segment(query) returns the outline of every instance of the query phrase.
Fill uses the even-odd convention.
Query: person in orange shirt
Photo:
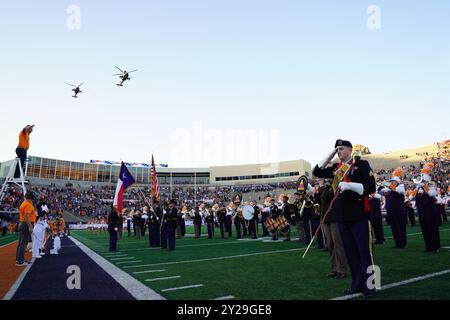
[[[30,241],[33,230],[33,224],[36,220],[36,211],[33,205],[33,201],[35,197],[33,192],[29,191],[25,194],[25,199],[21,205],[19,209],[19,222],[20,220],[19,229],[19,237],[18,244],[16,252],[16,266],[26,266],[31,262],[25,261],[25,250],[29,241]]]
[[[27,151],[29,148],[29,135],[32,133],[34,125],[27,125],[27,126],[23,128],[19,134],[19,141],[18,145],[16,149],[16,154],[19,159],[23,170],[24,170],[24,165],[27,155]],[[15,171],[14,178],[20,178],[20,170],[18,164]]]

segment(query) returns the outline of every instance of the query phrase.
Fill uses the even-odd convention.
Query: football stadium
[[[121,2],[77,0],[73,3],[20,0],[3,4],[0,28],[5,31],[1,55],[5,76],[0,78],[2,113],[0,148],[0,299],[7,305],[26,301],[108,303],[103,310],[135,310],[132,300],[153,316],[159,311],[179,319],[244,315],[255,318],[303,315],[303,311],[340,313],[336,308],[367,305],[370,313],[386,302],[450,300],[450,161],[448,76],[450,69],[450,32],[450,2],[407,3],[380,0],[376,3],[292,0],[280,1],[171,1]],[[342,315],[357,314],[350,308]],[[72,306],[71,310],[91,310]]]
[[[116,251],[109,250],[108,218],[121,166],[113,162],[97,161],[81,163],[30,156],[25,165],[26,188],[36,193],[36,207],[44,202],[48,208],[48,226],[42,250],[43,255],[24,268],[14,264],[18,237],[18,217],[17,206],[21,201],[20,185],[8,188],[2,203],[2,220],[8,220],[8,229],[1,239],[2,263],[4,269],[1,292],[5,299],[129,299],[210,300],[214,299],[249,300],[362,299],[358,294],[342,295],[342,288],[350,285],[351,277],[346,274],[343,278],[326,277],[330,270],[330,251],[323,233],[321,243],[314,241],[304,257],[314,231],[315,219],[323,219],[319,211],[314,211],[310,218],[296,219],[300,206],[289,221],[288,231],[283,227],[268,232],[264,208],[272,206],[267,198],[276,199],[276,206],[281,206],[280,196],[286,195],[297,205],[294,196],[299,190],[300,177],[306,177],[310,185],[317,186],[320,180],[312,175],[310,163],[304,160],[280,162],[274,171],[259,175],[269,164],[199,168],[177,168],[157,167],[153,173],[152,165],[128,163],[128,171],[137,181],[124,193],[123,205]],[[425,161],[434,163],[432,178],[438,191],[436,204],[439,223],[440,251],[432,255],[424,253],[424,239],[415,201],[410,199],[407,191],[402,202],[406,208],[411,205],[413,214],[403,219],[408,247],[403,250],[396,248],[392,223],[386,211],[386,196],[382,197],[382,238],[372,230],[371,237],[376,264],[381,266],[381,278],[376,299],[446,299],[449,280],[450,228],[448,221],[448,208],[449,141],[427,146],[381,154],[361,155],[374,165],[377,185],[382,186],[388,181],[397,167],[403,168],[402,181],[410,188],[415,188],[413,180],[420,172]],[[150,204],[155,178],[158,184],[160,201],[165,207],[170,199],[176,199],[177,216],[175,250],[167,250],[151,241],[156,227],[160,229],[162,225],[150,215],[155,213]],[[240,195],[242,204],[253,209],[253,215],[242,217],[241,234],[238,238],[236,221],[240,215],[233,217],[232,227],[221,221],[220,209],[229,206],[236,194]],[[69,290],[67,286],[70,266],[78,266],[81,275],[80,290]],[[0,165],[0,176],[4,182],[15,161],[5,161]],[[60,238],[60,248],[58,254],[52,254],[55,236]],[[198,216],[200,220],[198,235],[194,227]],[[248,226],[256,219],[256,233]],[[301,223],[305,231],[300,233],[295,224]]]

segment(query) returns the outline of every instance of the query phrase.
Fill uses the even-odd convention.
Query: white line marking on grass
[[[202,287],[204,285],[202,284],[198,284],[194,285],[186,286],[173,288],[163,289],[161,290],[162,292],[171,291],[187,289],[192,288]]]
[[[187,245],[177,245],[176,248],[193,247],[212,246],[226,245],[235,244],[242,244],[241,242],[235,241],[230,242],[218,243],[199,244]],[[149,248],[142,248],[130,249],[126,249],[127,252],[133,251],[152,250],[160,250],[162,249],[158,247],[154,248],[147,247]]]
[[[135,257],[120,257],[118,258],[114,258],[110,259],[111,261],[126,260],[135,259]]]
[[[125,261],[115,262],[116,264],[120,264],[135,263],[140,263],[143,261],[141,260],[136,260],[134,261]]]
[[[449,269],[442,271],[425,275],[394,283],[389,284],[381,287],[381,289],[377,290],[377,292],[405,285],[423,280],[439,276],[445,275],[450,273],[450,269]],[[332,300],[346,300],[362,296],[362,293],[357,293],[359,294],[355,294],[343,296],[331,299]]]
[[[165,298],[140,282],[122,270],[115,266],[110,262],[93,251],[77,240],[72,237],[69,237],[73,242],[79,246],[81,250],[85,253],[106,272],[131,294],[135,299],[140,300],[165,300]]]
[[[0,250],[1,249],[5,247],[13,244],[17,242],[19,240],[16,240],[12,242],[4,245],[0,246]]]
[[[283,250],[279,250],[253,253],[229,256],[210,258],[191,260],[176,261],[172,262],[167,262],[152,264],[146,264],[134,266],[125,266],[122,268],[130,268],[149,267],[162,265],[183,264],[181,263],[203,262],[207,261],[220,260],[238,258],[244,257],[261,255],[277,253],[281,253],[297,251],[305,250],[306,248],[307,247],[303,248],[289,249]]]
[[[270,242],[274,243],[281,242],[285,242],[282,240],[275,240],[269,239],[271,240],[268,239],[261,241],[265,243],[270,243]]]
[[[149,270],[145,271],[133,272],[133,274],[138,274],[149,273],[164,272],[167,270],[165,269],[161,269],[157,270]]]
[[[158,281],[167,280],[174,279],[182,277],[178,275],[177,276],[163,277],[159,278],[147,279],[144,281],[149,282]]]
[[[105,257],[109,258],[122,257],[128,256],[128,254],[101,254]]]
[[[20,275],[14,284],[6,294],[3,298],[3,300],[11,300],[14,296],[16,292],[20,286],[27,274],[31,268],[33,266],[34,260],[33,263],[28,265],[24,268],[24,270]],[[22,268],[24,267],[17,266],[17,268]]]
[[[234,299],[234,296],[228,295],[230,296],[225,296],[213,299],[210,300],[230,300]]]
[[[258,239],[257,237],[257,239],[247,238],[241,238],[236,240],[241,241],[259,241],[263,240],[262,238]]]

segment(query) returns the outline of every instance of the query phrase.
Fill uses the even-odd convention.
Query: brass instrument
[[[418,184],[422,183],[423,179],[423,173],[421,173],[419,177],[418,175],[418,177],[413,179],[414,184],[418,185]]]

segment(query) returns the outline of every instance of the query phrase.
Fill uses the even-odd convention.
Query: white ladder
[[[6,194],[8,187],[9,184],[12,183],[22,188],[23,194],[24,197],[26,193],[26,191],[25,182],[23,169],[19,158],[15,158],[13,165],[10,168],[7,176],[5,181],[4,182],[0,192],[0,202],[4,200],[3,199]],[[17,164],[19,166],[20,174],[20,178],[14,178],[14,174],[16,169]]]

